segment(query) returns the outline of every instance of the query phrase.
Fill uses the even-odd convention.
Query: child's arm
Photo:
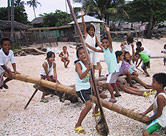
[[[53,66],[54,70],[53,68],[54,74],[54,76],[57,83],[57,76],[56,67],[56,63],[53,63]]]
[[[98,40],[97,36],[94,37],[96,37],[96,41],[97,45],[101,48],[102,51],[103,49],[103,48]]]
[[[124,43],[123,41],[123,44],[122,42],[120,46],[122,50],[124,50],[125,41]]]
[[[60,57],[64,56],[62,54],[62,51],[59,55],[59,57]]]
[[[82,73],[82,68],[80,63],[76,63],[76,71],[78,74],[80,79],[83,79],[85,76],[86,78],[86,76],[91,69],[92,69],[93,65],[91,64],[89,64],[87,69],[85,69],[87,70]]]
[[[13,71],[14,69],[14,74],[18,74],[20,73],[16,71],[16,63],[12,63]]]
[[[46,76],[49,82],[50,80],[51,82],[51,79],[49,75],[49,72],[47,67],[47,63],[45,61],[43,64],[44,71],[45,69]]]
[[[6,67],[5,65],[1,65],[1,66],[8,74],[10,79],[12,79],[13,78],[11,70]]]
[[[132,56],[133,58],[135,54],[134,45],[135,44],[131,43],[132,51]]]
[[[109,27],[105,25],[105,29],[107,33],[109,44],[109,48],[113,49],[112,48],[112,41],[110,33],[110,28]]]
[[[86,39],[87,35],[86,26],[84,19],[85,12],[82,10],[81,9],[81,13],[82,21],[83,29],[85,37]]]
[[[97,49],[91,46],[86,43],[86,46],[92,50],[96,52],[103,52],[103,50]]]

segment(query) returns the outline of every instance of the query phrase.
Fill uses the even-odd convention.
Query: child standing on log
[[[92,47],[87,44],[88,47],[97,52],[104,52],[104,58],[106,62],[108,69],[109,74],[108,75],[106,83],[108,89],[111,95],[111,97],[109,101],[110,102],[114,103],[118,101],[115,99],[115,95],[117,97],[121,96],[119,92],[116,84],[117,78],[119,74],[119,70],[117,62],[115,53],[112,46],[112,41],[110,33],[110,28],[106,26],[105,25],[105,29],[107,33],[108,38],[106,37],[102,39],[102,45],[103,49],[101,50],[97,49]],[[114,97],[114,95],[113,90],[111,86],[111,84],[112,84],[116,92]]]
[[[147,127],[145,131],[143,133],[144,136],[159,136],[156,134],[151,134],[154,132],[165,127],[166,127],[166,94],[164,90],[164,88],[166,85],[166,74],[164,73],[158,73],[154,75],[153,76],[153,80],[152,85],[153,89],[157,90],[157,92],[155,96],[153,104],[144,112],[140,114],[145,115],[147,114],[153,110],[153,115],[149,117],[147,116],[143,117],[142,120],[143,121],[146,123],[150,123]]]
[[[61,60],[64,64],[64,66],[66,69],[70,61],[69,58],[69,54],[67,50],[67,47],[65,46],[63,46],[63,50],[59,55],[60,58],[61,56]]]
[[[88,62],[86,54],[84,49],[82,48],[84,47],[79,47],[76,52],[77,56],[80,61],[79,61],[75,64],[76,78],[76,82],[75,86],[76,92],[78,96],[83,102],[85,104],[85,108],[81,111],[79,118],[75,126],[75,131],[79,134],[85,134],[85,130],[83,129],[81,125],[83,120],[89,111],[91,110],[92,106],[90,97],[91,93],[90,76],[90,70],[92,69],[93,65]],[[100,112],[98,112],[98,107],[96,104],[95,109],[95,110],[93,114],[95,116],[99,116],[100,114]],[[99,95],[102,97],[103,92]]]
[[[58,79],[57,79],[56,64],[54,61],[55,61],[55,54],[51,51],[50,50],[47,54],[46,61],[43,63],[40,75],[41,76],[41,80],[42,79],[54,82],[59,83]],[[42,102],[47,103],[48,101],[49,100],[45,99],[45,95],[47,95],[43,92],[40,102]],[[52,74],[52,70],[53,72],[55,74]]]
[[[8,86],[5,84],[9,81],[12,80],[13,76],[12,78],[12,73],[9,67],[7,66],[9,61],[11,61],[12,66],[13,68],[14,74],[15,74],[19,73],[16,70],[16,65],[13,52],[11,49],[11,45],[12,43],[10,39],[8,38],[3,38],[1,41],[0,57],[0,88],[1,90],[3,88],[8,89]],[[4,72],[7,72],[9,76],[10,77],[6,78],[3,82],[3,76]]]

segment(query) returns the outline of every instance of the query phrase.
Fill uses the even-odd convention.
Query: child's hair
[[[63,45],[63,49],[68,47],[64,46]]]
[[[78,48],[76,52],[77,59],[78,57],[79,59],[79,55],[78,55],[80,50],[84,49],[82,46]]]
[[[104,37],[104,39],[103,37],[101,41],[106,40],[108,40],[108,37]]]
[[[94,25],[91,24],[87,26],[86,30],[89,35],[89,33],[88,32],[90,28],[93,28],[95,33],[95,29]]]
[[[135,43],[137,44],[136,45],[139,47],[143,46],[141,45],[143,44],[139,41]]]
[[[8,38],[2,38],[1,41],[1,45],[2,45],[4,41],[9,41],[12,45],[12,41]]]
[[[140,56],[141,55],[137,52],[136,51],[135,56],[138,55]]]
[[[137,47],[136,50],[136,52],[141,52],[142,51],[140,47]]]
[[[55,56],[54,52],[50,51],[47,53],[47,55],[46,59],[53,57],[51,56],[54,55]]]
[[[164,49],[166,49],[166,43],[164,46]]]
[[[126,51],[124,53],[124,60],[128,62],[129,64],[130,62],[130,60],[126,60],[126,54],[129,54],[130,56],[130,53]]]
[[[163,85],[163,89],[166,85],[166,73],[157,73],[153,75],[153,77],[158,83]]]
[[[127,36],[127,42],[129,43],[133,43],[133,37],[129,36],[128,38]]]
[[[115,52],[116,58],[120,57],[123,53],[124,52],[118,51]]]

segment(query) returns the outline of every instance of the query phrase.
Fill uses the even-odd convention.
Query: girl
[[[58,83],[60,82],[57,80],[56,66],[56,63],[54,62],[55,60],[55,54],[51,51],[50,50],[47,54],[46,61],[43,63],[40,75],[42,79]],[[41,102],[44,102],[45,103],[49,101],[46,99],[45,98],[46,93],[43,93],[41,99],[40,103]],[[54,74],[52,74],[52,69],[53,71]]]
[[[84,16],[85,14],[83,10],[81,10],[82,21],[83,27],[85,38],[86,45],[87,44],[90,46],[95,48],[96,47],[96,43],[102,50],[102,48],[98,40],[96,35],[95,34],[95,27],[92,25],[86,26],[84,19]],[[92,49],[88,48],[91,61],[91,63],[95,66],[93,67],[94,69],[97,64],[97,59],[95,53]]]
[[[76,53],[79,60],[75,65],[76,77],[76,82],[75,87],[77,95],[78,95],[85,105],[85,107],[81,112],[78,120],[75,126],[75,131],[79,134],[85,134],[85,132],[81,125],[83,120],[89,111],[91,110],[92,106],[90,98],[91,92],[90,78],[90,70],[91,70],[93,65],[88,63],[84,48],[83,50],[83,47],[79,47]],[[93,115],[97,116],[100,115],[100,112],[98,112],[98,107],[96,104],[95,109],[95,113]]]
[[[134,41],[133,42],[133,37],[129,36],[127,37],[127,41],[125,41],[122,43],[121,43],[120,47],[122,48],[122,52],[125,52],[126,51],[130,53],[131,55],[132,51],[132,47],[134,47],[133,43]]]

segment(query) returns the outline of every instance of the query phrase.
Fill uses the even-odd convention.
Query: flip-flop
[[[92,114],[93,118],[95,116],[100,116],[102,114],[99,112],[94,114],[93,112]]]
[[[116,94],[115,92],[114,96],[116,97],[120,97],[122,95],[120,94]]]
[[[86,134],[86,133],[82,127],[83,126],[79,126],[74,129],[78,134]],[[84,132],[81,132],[82,131]]]
[[[111,100],[110,98],[109,102],[114,103],[118,102],[116,101],[118,100]]]
[[[40,102],[47,103],[49,101],[46,99],[42,100],[40,100]]]

